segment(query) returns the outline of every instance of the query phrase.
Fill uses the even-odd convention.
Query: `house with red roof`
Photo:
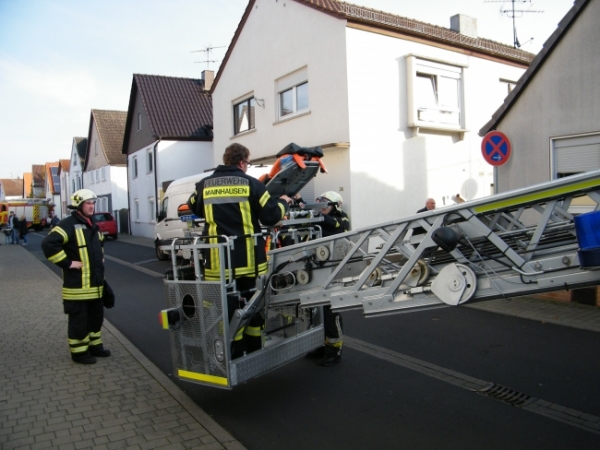
[[[131,234],[148,237],[154,237],[154,229],[164,192],[172,181],[199,173],[213,167],[212,99],[207,91],[213,81],[213,71],[204,71],[202,79],[195,79],[149,75],[134,74],[131,89],[122,149],[123,157],[127,159]]]
[[[45,165],[34,164],[32,165],[31,182],[31,193],[33,198],[46,198],[46,169]]]
[[[250,148],[252,162],[272,162],[279,151],[291,142],[307,147],[323,147],[328,174],[316,176],[311,185],[314,195],[333,190],[342,195],[354,229],[416,213],[428,197],[436,198],[438,207],[453,203],[456,193],[467,200],[490,195],[494,182],[492,169],[482,158],[478,131],[500,104],[528,67],[534,55],[519,49],[486,39],[476,20],[459,12],[450,19],[447,28],[337,0],[250,0],[232,40],[212,87],[214,130],[214,165],[218,164],[226,147],[235,141]]]
[[[82,168],[83,178],[83,187],[92,190],[97,196],[96,211],[107,212],[113,212],[128,208],[127,199],[127,174],[126,159],[121,152],[127,112],[121,111],[91,109],[89,127],[86,145],[85,157]],[[71,157],[71,162],[74,156],[72,152],[77,152],[77,145],[74,139]]]
[[[58,174],[59,162],[51,162],[45,164],[44,171],[44,184],[45,198],[50,200],[53,205],[55,205],[56,210],[60,204],[60,194],[61,190],[60,181]]]

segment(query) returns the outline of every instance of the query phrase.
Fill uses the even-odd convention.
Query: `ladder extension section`
[[[459,305],[469,300],[476,301],[600,284],[600,271],[581,269],[578,255],[578,244],[573,215],[569,211],[572,206],[584,204],[591,211],[598,211],[600,202],[600,170],[565,178],[502,194],[418,214],[398,220],[274,250],[269,253],[269,271],[262,281],[263,291],[259,291],[247,307],[247,311],[289,305],[298,305],[304,308],[329,305],[335,310],[363,309],[365,315],[372,316],[450,305]]]

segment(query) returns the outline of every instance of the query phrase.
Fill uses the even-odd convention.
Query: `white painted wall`
[[[112,207],[113,211],[128,208],[127,185],[127,168],[124,166],[107,166],[109,177],[106,182],[110,183],[110,189],[112,196]]]
[[[159,196],[161,188],[163,182],[176,180],[185,177],[197,174],[214,167],[213,142],[187,141],[162,141],[158,143],[156,159]]]
[[[324,145],[328,175],[318,175],[315,181],[315,195],[332,189],[344,197],[344,209],[349,213],[353,229],[404,217],[423,207],[427,197],[434,197],[439,205],[458,192],[467,200],[489,195],[494,173],[481,157],[479,130],[501,103],[505,92],[500,78],[517,81],[525,69],[420,43],[346,27],[346,22],[297,3],[257,0],[213,92],[215,165],[220,163],[224,149],[235,141],[250,148],[252,159],[273,155],[290,142],[305,146]],[[463,72],[465,125],[464,139],[459,139],[459,133],[421,131],[416,138],[407,126],[407,80],[406,57],[410,53],[466,66]],[[310,114],[277,123],[276,79],[303,67],[308,69]],[[264,101],[264,108],[256,106],[256,129],[233,137],[233,104],[249,94]],[[328,144],[348,144],[336,148],[328,148]]]
[[[70,158],[70,168],[69,168],[66,193],[61,190],[61,197],[63,197],[68,206],[70,203],[70,196],[76,191],[83,187],[83,182],[82,165],[77,150],[75,140],[73,140]],[[65,210],[61,216],[63,218],[69,214],[69,210]]]
[[[60,200],[60,204],[55,208],[54,212],[61,218],[65,217],[67,214],[67,206],[70,202],[70,196],[72,193],[69,183],[70,178],[69,171],[65,171],[61,169],[60,180],[61,185]]]
[[[162,199],[163,193],[162,188],[163,182],[171,181],[196,174],[213,167],[212,142],[184,141],[158,141],[128,156],[129,203],[130,209],[131,233],[135,235],[153,238],[154,234],[154,227],[156,223],[156,209]],[[155,159],[155,166],[152,172],[148,172],[147,160],[149,151],[156,152]],[[138,160],[138,178],[133,178],[132,171],[134,156]]]
[[[128,172],[127,172],[129,191],[129,202],[131,230],[132,235],[148,237],[152,237],[155,220],[155,213],[150,203],[150,198],[156,202],[155,185],[155,177],[154,170],[149,173],[147,169],[147,154],[149,150],[154,151],[155,143],[132,154],[128,155]],[[137,178],[133,176],[134,159],[137,159],[137,163],[138,173]]]
[[[249,148],[253,159],[275,154],[289,143],[294,142],[302,146],[313,146],[336,142],[347,142],[349,137],[347,106],[346,59],[344,50],[345,32],[345,22],[294,2],[275,2],[271,0],[257,0],[253,10],[232,52],[213,94],[214,144],[214,164],[221,164],[224,150],[230,143],[238,142]],[[309,104],[310,114],[277,123],[276,80],[303,67],[307,67],[309,84]],[[264,108],[256,107],[256,130],[233,136],[233,107],[235,100],[252,92],[257,99],[264,99]]]
[[[413,214],[424,206],[426,198],[433,197],[439,206],[453,203],[448,197],[458,193],[465,199],[479,198],[490,194],[490,185],[493,181],[493,171],[481,155],[479,130],[501,103],[505,92],[500,79],[517,80],[525,69],[412,41],[390,37],[347,27],[348,92],[349,97],[352,218],[354,228],[392,220]],[[463,66],[465,131],[462,141],[456,132],[429,131],[421,129],[416,137],[407,123],[408,109],[406,56],[412,54]]]

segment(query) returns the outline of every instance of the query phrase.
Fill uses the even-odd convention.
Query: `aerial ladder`
[[[170,330],[174,372],[181,380],[229,389],[294,360],[324,344],[322,306],[329,304],[334,311],[361,309],[366,318],[460,305],[466,303],[596,285],[600,283],[600,183],[600,171],[593,171],[446,207],[324,238],[319,238],[319,215],[307,213],[314,205],[292,211],[289,221],[272,233],[285,233],[294,244],[269,251],[268,273],[258,278],[256,290],[250,294],[244,308],[236,310],[231,321],[227,320],[227,296],[236,292],[235,280],[227,279],[222,264],[221,283],[203,280],[201,264],[197,263],[185,275],[173,256],[171,275],[165,281],[167,308],[161,312],[163,327]],[[262,349],[235,359],[230,357],[230,344],[238,331],[258,312],[266,318]],[[190,250],[193,261],[200,261],[206,248],[217,247],[222,261],[228,261],[236,238],[223,236],[217,244],[210,244],[199,235],[173,243],[173,251],[182,248]],[[572,206],[586,204],[590,213],[574,215]]]

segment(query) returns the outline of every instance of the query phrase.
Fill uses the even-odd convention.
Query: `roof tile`
[[[153,135],[159,138],[183,139],[204,138],[212,138],[212,100],[210,94],[205,91],[203,81],[199,79],[183,78],[149,75],[134,74],[134,80],[138,93],[141,98]]]
[[[126,164],[126,156],[121,153],[123,142],[127,111],[122,111],[98,110],[92,109],[92,115],[98,131],[98,135],[109,165]]]

